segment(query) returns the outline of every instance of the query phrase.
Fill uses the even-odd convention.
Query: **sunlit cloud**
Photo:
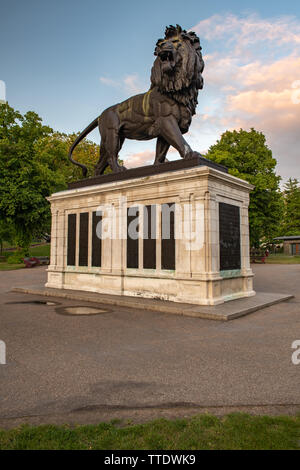
[[[205,63],[204,78],[204,89],[199,94],[199,104],[186,139],[193,149],[203,153],[220,138],[220,134],[228,130],[243,128],[247,130],[253,127],[266,135],[268,144],[278,162],[278,173],[287,178],[292,175],[300,178],[299,159],[300,135],[299,131],[300,109],[300,21],[293,17],[285,16],[273,18],[262,18],[255,14],[240,16],[229,14],[224,16],[214,15],[196,24],[192,29],[198,33],[202,43]],[[121,89],[124,94],[124,99],[133,94],[144,92],[148,88],[147,84],[143,84],[137,74],[133,73],[117,80],[109,77],[100,77],[101,82],[105,85]],[[153,164],[155,151],[146,149],[123,157],[127,167]],[[174,149],[169,151],[170,159],[180,158]]]
[[[144,151],[138,152],[133,154],[126,157],[124,163],[126,167],[130,168],[142,166],[151,165],[154,161],[155,156],[155,152],[150,150],[146,150]]]
[[[205,85],[198,109],[198,114],[191,127],[192,132],[199,135],[199,140],[204,141],[203,136],[210,137],[210,146],[218,139],[221,133],[228,129],[254,128],[265,133],[268,143],[279,163],[278,171],[285,179],[292,175],[300,178],[299,161],[300,136],[299,131],[300,109],[300,22],[294,17],[282,17],[263,19],[254,14],[242,17],[229,14],[225,16],[215,15],[199,23],[191,29],[196,31],[205,45],[206,53],[204,57],[206,65],[204,73]],[[204,104],[201,109],[201,100]]]
[[[289,16],[284,16],[267,19],[263,19],[256,14],[252,14],[243,17],[230,14],[226,16],[217,14],[200,22],[191,29],[197,32],[200,36],[205,38],[210,41],[221,40],[225,40],[227,46],[233,46],[231,50],[239,55],[243,49],[252,48],[253,45],[261,44],[265,44],[266,41],[270,42],[275,46],[286,45],[291,46],[296,45],[300,46],[300,26],[299,22],[295,17]]]
[[[126,167],[130,168],[149,165],[153,164],[155,159],[155,151],[153,150],[144,150],[146,151],[141,151],[124,156],[124,163]],[[180,157],[176,149],[172,147],[170,147],[168,151],[166,161],[168,161],[180,158]]]

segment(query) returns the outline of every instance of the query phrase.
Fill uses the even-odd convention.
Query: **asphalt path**
[[[229,322],[216,321],[172,315],[144,310],[142,298],[140,310],[104,305],[97,306],[103,311],[95,315],[69,315],[64,308],[93,304],[63,299],[55,299],[10,292],[11,287],[45,283],[46,268],[38,268],[0,272],[0,339],[6,343],[6,365],[0,365],[0,427],[10,427],[25,422],[35,423],[92,423],[114,418],[129,419],[138,422],[162,416],[170,417],[185,416],[207,411],[219,414],[235,411],[245,411],[253,413],[292,414],[300,411],[300,366],[292,363],[292,343],[300,338],[300,265],[255,265],[255,287],[257,291],[294,294],[295,298]]]

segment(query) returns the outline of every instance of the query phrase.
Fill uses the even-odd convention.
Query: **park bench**
[[[267,251],[263,252],[255,251],[253,252],[251,252],[250,255],[251,263],[260,263],[265,264],[265,261],[269,254],[269,252]]]
[[[35,266],[44,265],[48,265],[49,263],[49,257],[45,256],[40,256],[42,257],[29,257],[23,258],[24,263],[26,268],[31,268]]]
[[[264,255],[251,255],[251,263],[261,263],[265,264],[266,255],[262,254]]]

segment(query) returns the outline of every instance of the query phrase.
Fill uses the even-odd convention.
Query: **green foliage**
[[[282,227],[282,234],[287,236],[292,235],[300,235],[300,189],[298,180],[294,178],[290,178],[284,187],[284,215]]]
[[[27,112],[24,116],[7,104],[0,104],[0,176],[1,180],[0,193],[0,248],[9,235],[6,227],[10,227],[14,234],[14,240],[18,247],[27,254],[32,238],[50,231],[50,212],[49,205],[46,199],[51,193],[68,188],[67,184],[82,177],[81,169],[69,162],[68,157],[69,148],[79,134],[67,134],[55,132],[49,127],[43,125],[40,117],[32,111]],[[76,148],[73,155],[74,159],[85,164],[90,175],[94,175],[94,168],[99,158],[99,145],[85,139]],[[112,171],[108,169],[106,173]]]
[[[37,146],[38,141],[52,133],[52,129],[41,124],[41,119],[36,113],[29,111],[23,116],[7,104],[2,104],[0,108],[0,173],[1,177],[0,196],[0,219],[13,226],[15,231],[16,244],[27,253],[32,237],[41,233],[49,227],[50,217],[49,205],[46,199],[53,191],[66,188],[63,176],[58,168],[54,169],[47,161],[41,159]]]
[[[39,140],[36,147],[41,161],[47,163],[54,171],[59,168],[66,184],[73,181],[77,181],[82,178],[82,169],[70,163],[68,156],[69,149],[75,140],[79,133],[66,134],[58,132],[55,132]],[[73,153],[73,158],[74,160],[84,164],[88,169],[88,175],[93,177],[95,166],[99,159],[100,150],[99,146],[90,140],[84,139],[75,149]],[[105,174],[110,173],[111,169],[107,167]],[[119,164],[124,163],[119,158]]]
[[[1,221],[0,219],[0,254],[2,254],[3,250],[3,243],[6,242],[12,244],[14,240],[15,236],[15,233],[13,225],[6,220],[2,219]]]
[[[16,252],[13,252],[10,257],[9,255],[7,258],[7,263],[10,264],[18,264],[23,263],[23,259],[26,255],[25,251],[20,250]]]
[[[250,237],[252,246],[259,246],[260,240],[271,241],[279,232],[279,221],[281,220],[283,212],[283,202],[281,193],[279,189],[280,177],[275,174],[276,160],[272,156],[272,152],[266,144],[265,136],[261,133],[253,129],[246,131],[241,129],[238,131],[228,131],[223,134],[217,144],[211,146],[206,157],[216,162],[224,165],[229,169],[229,173],[247,181],[255,186],[254,190],[250,193],[249,217]]]
[[[68,156],[69,149],[71,145],[75,140],[78,134],[66,134],[58,132],[53,133],[45,136],[37,142],[36,147],[41,162],[48,164],[53,171],[60,170],[66,184],[73,181],[76,181],[82,177],[82,173],[81,168],[70,163]],[[93,142],[85,139],[77,146],[73,153],[73,158],[87,166],[89,175],[93,175],[95,165],[99,158],[99,146]]]

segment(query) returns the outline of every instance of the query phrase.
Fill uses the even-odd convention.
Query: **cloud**
[[[263,18],[255,14],[239,16],[230,14],[224,15],[214,15],[197,23],[192,29],[199,34],[203,48],[205,64],[204,77],[204,90],[199,93],[199,104],[186,139],[194,150],[207,149],[219,139],[221,134],[228,129],[253,128],[266,134],[268,144],[278,162],[278,173],[287,179],[290,175],[300,178],[299,159],[300,135],[299,131],[300,111],[300,21],[292,16],[280,16],[272,18]],[[126,97],[147,90],[147,84],[143,84],[138,75],[134,73],[127,75],[120,80],[104,77],[99,78],[104,85],[121,89]],[[153,164],[155,156],[153,150],[143,150],[123,158],[127,167]],[[171,159],[179,157],[171,154]]]
[[[240,53],[242,49],[249,48],[258,43],[263,44],[267,41],[272,42],[273,45],[300,45],[300,25],[297,19],[292,16],[284,16],[268,19],[264,19],[255,14],[251,14],[247,16],[241,17],[232,14],[222,15],[216,14],[205,20],[201,21],[191,29],[197,32],[200,36],[210,41],[215,40],[225,40],[227,45],[234,45],[233,52]]]
[[[124,163],[126,167],[130,168],[149,165],[152,165],[155,159],[155,151],[149,150],[139,151],[141,152],[134,153],[120,158],[124,158]],[[180,158],[180,157],[176,149],[171,146],[168,151],[166,161],[170,161],[171,160]]]
[[[102,77],[101,75],[100,80],[100,81],[106,85],[110,86],[117,87],[119,86],[118,82],[107,77]]]
[[[135,75],[127,75],[124,80],[125,87],[130,93],[134,93],[136,94],[141,93],[146,91],[146,89],[140,82],[138,75],[134,74]]]
[[[126,167],[130,168],[142,166],[151,165],[154,161],[155,156],[155,152],[150,150],[146,150],[131,155],[127,157],[125,157],[125,159],[124,163]]]
[[[204,56],[206,66],[204,71],[205,87],[203,91],[205,106],[201,110],[201,100],[198,109],[198,115],[191,129],[200,135],[210,135],[211,139],[218,140],[220,134],[226,130],[252,127],[265,133],[268,143],[279,163],[278,168],[280,174],[286,178],[292,175],[300,178],[299,159],[300,135],[299,131],[300,111],[300,22],[294,17],[281,17],[264,19],[254,14],[242,17],[229,14],[225,16],[215,15],[200,22],[193,28],[206,43],[205,48],[209,53]]]
[[[234,95],[230,95],[228,98],[229,109],[234,110],[239,110],[259,116],[264,115],[267,113],[273,113],[278,111],[287,115],[297,115],[297,108],[295,108],[292,102],[292,90],[286,89],[279,92],[273,92],[268,90],[258,91],[255,90],[242,92]],[[279,114],[273,118],[280,118],[283,114]]]
[[[147,85],[142,83],[137,74],[133,74],[131,75],[127,75],[121,80],[115,80],[108,77],[104,77],[102,76],[100,77],[100,81],[104,84],[112,87],[122,89],[124,93],[129,94],[136,94],[144,92],[147,90]]]

